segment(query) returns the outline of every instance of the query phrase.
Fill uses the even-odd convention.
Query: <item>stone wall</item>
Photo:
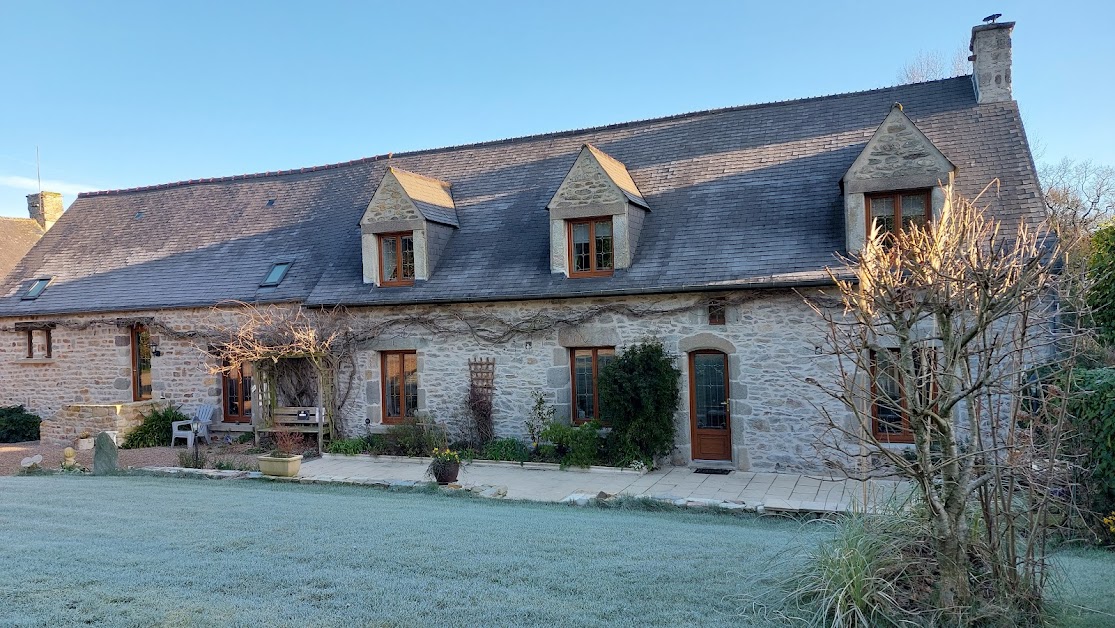
[[[822,465],[814,446],[822,429],[818,406],[846,419],[846,412],[807,380],[833,381],[836,369],[831,357],[821,355],[826,336],[815,313],[796,294],[787,291],[723,293],[712,295],[730,300],[725,325],[708,325],[706,295],[645,296],[616,299],[578,299],[406,308],[408,316],[452,308],[464,318],[483,313],[517,321],[544,310],[568,318],[599,310],[600,306],[622,304],[634,313],[604,312],[579,325],[554,327],[492,346],[467,333],[434,335],[422,328],[403,330],[365,342],[337,379],[338,394],[345,398],[338,419],[338,430],[352,437],[381,430],[380,350],[415,349],[419,372],[419,411],[435,420],[452,423],[469,419],[464,403],[469,383],[469,358],[492,358],[496,362],[494,418],[498,436],[525,436],[524,424],[538,390],[566,421],[571,407],[570,347],[613,346],[620,350],[648,335],[660,338],[678,362],[682,402],[676,416],[678,438],[674,461],[683,464],[690,459],[688,351],[713,348],[728,354],[733,461],[738,468],[769,471],[816,470]],[[0,405],[20,403],[48,420],[68,406],[129,404],[132,400],[130,340],[127,328],[113,326],[111,316],[55,317],[53,359],[26,361],[26,335],[13,329],[15,321],[0,319]],[[220,378],[207,372],[210,367],[198,341],[171,337],[157,329],[161,324],[182,332],[207,327],[218,316],[233,317],[206,309],[132,313],[128,317],[153,317],[152,333],[158,355],[152,357],[154,401],[179,403],[188,414],[203,403],[222,405]],[[401,311],[375,308],[351,309],[356,327]],[[50,439],[72,439],[74,428],[67,432],[50,427]],[[58,416],[65,423],[69,413]]]
[[[726,325],[708,325],[705,296],[631,297],[622,300],[634,310],[664,313],[635,316],[608,313],[577,327],[554,328],[492,347],[469,335],[435,338],[400,334],[367,342],[357,354],[354,375],[340,377],[341,387],[349,392],[342,413],[346,435],[357,436],[386,429],[381,420],[380,350],[416,350],[419,375],[419,414],[450,425],[470,419],[464,403],[469,385],[469,358],[493,358],[496,363],[494,418],[497,436],[525,437],[524,419],[528,416],[535,391],[541,392],[563,420],[568,420],[571,404],[570,347],[615,346],[618,350],[648,335],[657,336],[676,357],[683,400],[676,417],[678,438],[674,461],[681,464],[691,460],[688,352],[701,349],[719,349],[728,355],[734,465],[740,468],[765,471],[816,470],[823,466],[815,446],[824,426],[817,408],[826,407],[836,416],[850,422],[847,412],[806,380],[835,381],[836,367],[832,357],[822,356],[826,335],[814,312],[797,295],[783,290],[729,306]],[[455,306],[462,316],[484,313],[518,320],[542,308],[580,313],[610,301],[581,299],[558,302],[529,302]],[[747,297],[743,293],[717,295],[736,302]],[[356,315],[376,316],[375,310],[353,310]]]
[[[84,431],[94,437],[101,432],[117,432],[118,443],[122,442],[125,436],[142,422],[141,414],[157,404],[153,401],[116,404],[75,404],[63,405],[59,411],[49,418],[45,418],[40,426],[40,439],[45,445],[57,447],[74,446],[76,440]]]
[[[21,404],[45,419],[50,419],[66,405],[128,404],[133,403],[130,331],[125,320],[116,325],[116,316],[127,316],[129,320],[148,318],[179,331],[191,331],[205,326],[223,314],[204,309],[137,312],[128,314],[36,317],[20,319],[0,319],[0,405]],[[221,405],[220,378],[208,372],[210,364],[203,351],[205,342],[171,337],[152,325],[152,363],[153,401],[174,403],[182,406],[185,412],[191,413],[201,404]],[[13,330],[15,322],[56,322],[51,334],[53,347],[52,358],[42,358],[43,353],[37,346],[35,359],[26,359],[26,332]],[[46,338],[42,333],[36,333],[36,341],[40,343]]]

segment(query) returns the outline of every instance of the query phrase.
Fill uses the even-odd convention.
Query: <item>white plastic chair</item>
[[[201,405],[195,415],[200,424],[197,435],[198,438],[203,438],[207,444],[210,443],[209,430],[215,409],[212,405]],[[177,421],[172,423],[172,433],[171,446],[173,447],[176,439],[185,439],[187,448],[192,448],[194,443],[194,435],[192,429],[192,420],[187,420],[183,421]]]

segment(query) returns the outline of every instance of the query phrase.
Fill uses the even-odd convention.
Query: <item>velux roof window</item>
[[[46,277],[48,278],[39,278],[35,280],[21,297],[22,300],[33,300],[39,297],[49,284],[53,278]]]
[[[278,262],[273,264],[270,270],[264,279],[260,284],[260,287],[276,287],[282,282],[293,263],[294,262]]]

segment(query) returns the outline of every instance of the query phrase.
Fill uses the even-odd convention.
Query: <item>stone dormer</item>
[[[388,168],[360,221],[364,283],[379,285],[400,285],[428,279],[436,267],[453,231],[459,227],[450,184],[445,182],[395,168]],[[387,251],[388,259],[412,256],[403,275],[408,275],[412,267],[413,277],[407,276],[394,277],[381,271],[385,242],[389,246],[399,244],[398,253]],[[409,240],[405,247],[397,242]]]
[[[863,247],[866,238],[868,197],[890,192],[926,191],[932,216],[939,216],[945,201],[944,192],[940,186],[948,181],[949,175],[956,172],[956,167],[905,114],[901,104],[896,103],[842,179],[845,207],[846,244],[848,252],[855,253]]]
[[[631,267],[645,215],[650,208],[624,164],[590,144],[584,144],[574,163],[548,204],[550,227],[551,272],[570,275],[571,268],[570,241],[570,222],[586,219],[610,219],[613,248],[613,268],[620,269]]]

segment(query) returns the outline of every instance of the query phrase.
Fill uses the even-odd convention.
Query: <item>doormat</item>
[[[732,469],[714,468],[698,468],[693,471],[696,473],[714,475],[726,475],[730,473]]]

